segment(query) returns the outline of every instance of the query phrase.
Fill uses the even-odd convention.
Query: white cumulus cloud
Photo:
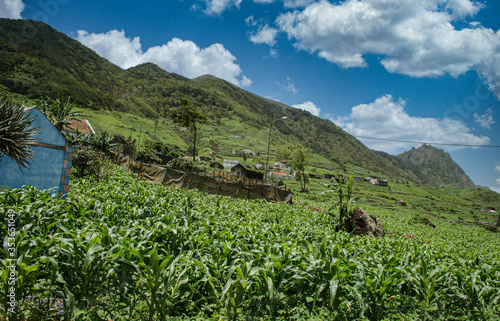
[[[307,101],[301,104],[291,106],[297,108],[310,112],[312,115],[319,116],[321,109],[314,104],[314,103],[310,101]]]
[[[240,4],[241,4],[242,0],[204,0],[207,4],[206,8],[205,13],[209,15],[219,15],[226,10],[233,6],[237,8],[239,8]]]
[[[361,104],[351,108],[351,114],[345,117],[340,117],[331,120],[354,136],[360,136],[393,140],[399,140],[419,142],[477,145],[489,144],[490,140],[487,136],[475,136],[463,122],[446,118],[441,120],[437,119],[411,116],[405,111],[406,101],[402,99],[396,100],[390,95],[385,95],[368,104]],[[398,142],[358,138],[370,148],[391,153],[414,146],[418,147],[421,143]],[[443,146],[449,151],[459,149],[460,147]]]
[[[22,0],[0,0],[0,18],[22,19],[21,14],[25,7],[25,5]]]
[[[295,8],[304,7],[315,1],[316,0],[283,0],[285,9],[286,8]]]
[[[295,86],[294,83],[291,78],[287,77],[285,82],[277,82],[278,86],[283,90],[290,93],[295,94],[299,91],[298,90]]]
[[[474,113],[473,117],[475,122],[479,124],[482,127],[487,129],[491,129],[491,125],[495,123],[493,119],[493,110],[494,109],[490,108],[486,110],[484,114],[480,115],[476,113]]]
[[[258,30],[255,32],[250,33],[250,38],[249,36],[250,41],[254,43],[255,44],[265,44],[269,46],[273,46],[276,42],[276,37],[278,33],[277,29],[273,28],[266,24],[267,25],[260,26]]]
[[[88,33],[87,31],[79,30],[77,40],[95,51],[100,55],[123,68],[129,68],[145,62],[151,62],[170,72],[174,72],[190,78],[193,78],[205,74],[211,74],[240,86],[251,86],[251,80],[243,75],[242,71],[239,65],[235,63],[236,59],[222,44],[213,44],[205,48],[201,48],[191,41],[174,38],[167,43],[161,46],[154,46],[143,52],[139,37],[129,38],[126,36],[124,31],[112,30],[105,33]]]
[[[477,23],[471,23],[468,28],[458,29],[452,24],[473,16],[485,6],[481,3],[468,0],[427,0],[423,1],[405,0],[347,0],[336,4],[323,0],[309,5],[304,9],[280,14],[276,21],[278,28],[288,35],[289,40],[294,40],[296,48],[314,53],[323,58],[344,68],[367,67],[365,56],[371,54],[382,56],[380,62],[389,72],[403,74],[415,77],[435,77],[448,74],[456,78],[470,70],[476,70],[486,81],[496,96],[500,99],[500,32],[485,27]]]
[[[497,173],[500,173],[500,164],[498,163],[496,163],[496,165],[494,169]]]
[[[283,4],[285,8],[293,8],[304,7],[311,3],[315,1],[316,0],[282,0]],[[267,4],[275,2],[275,0],[254,0],[255,3],[260,3]]]

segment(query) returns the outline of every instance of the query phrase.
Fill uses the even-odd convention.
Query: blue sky
[[[115,64],[125,68],[149,61],[169,71],[193,78],[203,74],[211,74],[229,81],[249,91],[310,112],[335,123],[353,135],[407,141],[470,145],[500,145],[499,102],[500,90],[500,1],[442,0],[360,0],[356,1],[298,0],[184,0],[152,1],[0,0],[0,16],[39,20],[78,40]],[[434,145],[447,151],[476,183],[500,192],[500,148],[477,148],[446,145]],[[363,138],[358,138],[369,147],[396,155],[420,143],[401,143]]]

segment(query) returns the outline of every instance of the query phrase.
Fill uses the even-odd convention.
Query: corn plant
[[[347,189],[343,189],[341,180],[338,181],[334,180],[336,185],[328,185],[328,187],[333,189],[327,192],[333,192],[337,194],[338,198],[338,202],[334,203],[327,211],[330,215],[330,216],[334,217],[339,227],[347,218],[352,208],[352,204],[358,199],[353,194],[353,176],[351,175],[347,183]],[[338,208],[338,217],[331,211],[335,208]]]

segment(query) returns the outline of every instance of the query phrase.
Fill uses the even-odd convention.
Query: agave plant
[[[81,113],[73,112],[72,110],[74,106],[70,101],[69,96],[66,100],[63,96],[58,96],[60,97],[54,100],[49,98],[37,100],[37,105],[42,112],[43,112],[60,132],[65,126],[70,125],[72,120],[79,120],[79,117],[85,117],[89,115]]]
[[[0,162],[4,155],[6,155],[16,162],[21,170],[21,166],[26,168],[30,161],[34,159],[31,153],[31,147],[36,141],[34,137],[39,129],[32,126],[34,118],[29,117],[29,113],[11,101],[0,99]]]

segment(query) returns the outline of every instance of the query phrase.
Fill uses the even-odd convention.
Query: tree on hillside
[[[257,156],[253,157],[253,163],[256,164],[264,164],[265,161],[263,160],[261,156]]]
[[[301,189],[304,191],[306,188],[307,179],[305,169],[308,165],[309,160],[309,156],[307,152],[301,145],[297,145],[291,154],[291,157],[288,163],[296,172],[301,185]]]
[[[21,166],[26,168],[30,161],[34,159],[31,153],[31,147],[36,141],[34,137],[39,129],[32,126],[34,119],[29,117],[29,113],[22,108],[11,102],[0,98],[0,162],[5,154],[14,161],[19,167],[21,170]]]
[[[291,159],[292,154],[295,149],[295,147],[293,144],[289,143],[287,143],[287,144],[279,146],[278,147],[276,153],[276,158],[279,160],[287,160]]]
[[[188,127],[194,136],[193,143],[193,161],[195,160],[196,154],[196,148],[197,134],[199,129],[199,125],[204,124],[208,122],[207,116],[200,111],[190,100],[186,99],[181,99],[178,107],[171,112],[171,117],[174,122],[180,126]]]
[[[240,153],[239,153],[243,159],[244,163],[245,165],[246,163],[246,162],[248,159],[248,154],[244,151],[240,151]]]
[[[72,110],[74,106],[70,101],[69,96],[66,100],[63,96],[58,96],[60,97],[54,100],[49,98],[37,100],[37,104],[38,108],[43,112],[59,131],[60,131],[67,125],[71,124],[71,120],[79,120],[79,117],[88,117],[88,115],[81,113],[73,112]]]

